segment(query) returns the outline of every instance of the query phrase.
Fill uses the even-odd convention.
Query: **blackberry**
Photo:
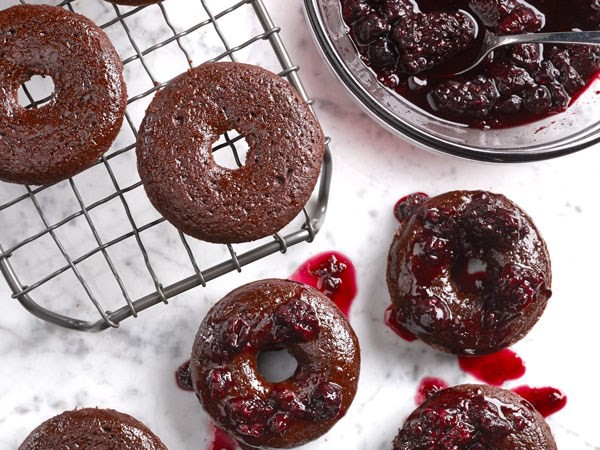
[[[476,27],[472,19],[464,13],[453,13],[437,12],[428,14],[417,14],[406,17],[393,27],[390,36],[398,51],[399,56],[397,68],[401,71],[408,74],[414,74],[430,68],[448,60],[468,46],[474,40]]]
[[[450,80],[443,82],[430,92],[429,99],[431,106],[434,110],[453,117],[480,118],[484,118],[489,114],[500,95],[492,78],[481,75],[472,80],[464,82],[454,80]]]

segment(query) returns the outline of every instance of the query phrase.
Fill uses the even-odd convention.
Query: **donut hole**
[[[286,349],[274,349],[263,351],[258,353],[257,358],[257,363],[258,371],[264,379],[271,383],[279,383],[289,379],[293,376],[298,367],[298,362],[292,354]]]
[[[55,92],[55,85],[51,76],[39,75],[34,75],[27,81],[21,85],[18,91],[18,102],[23,108],[34,109],[40,108],[48,104],[54,98]]]
[[[488,277],[488,264],[484,261],[478,258],[461,257],[454,261],[452,268],[452,277],[456,285],[457,289],[464,293],[471,294],[479,293],[483,290]]]
[[[249,146],[244,136],[240,134],[235,130],[230,130],[221,136],[219,140],[212,147],[213,156],[215,163],[224,168],[235,170],[243,167],[246,163],[246,157],[248,152]]]

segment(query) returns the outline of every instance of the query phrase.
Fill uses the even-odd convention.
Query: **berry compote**
[[[377,75],[380,82],[424,110],[444,119],[484,129],[508,127],[528,123],[565,110],[600,72],[600,46],[521,44],[504,47],[493,52],[484,63],[464,75],[453,76],[457,67],[466,67],[480,48],[484,28],[499,35],[554,31],[589,30],[600,29],[600,0],[574,0],[567,2],[555,0],[420,0],[341,0],[343,19],[349,27],[349,33],[364,61]]]

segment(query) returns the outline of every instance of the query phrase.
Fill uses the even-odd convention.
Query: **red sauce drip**
[[[213,435],[213,440],[208,450],[239,450],[242,448],[238,442],[233,438],[225,432],[219,428],[213,425],[212,427]]]
[[[445,381],[435,377],[424,377],[421,381],[418,387],[415,399],[416,404],[419,405],[421,404],[430,397],[437,392],[448,387],[448,385]]]
[[[478,379],[486,383],[496,386],[500,386],[509,380],[521,378],[525,373],[526,369],[523,361],[516,353],[509,349],[504,349],[502,351],[488,355],[480,356],[459,356],[458,359],[460,368]]]
[[[536,388],[525,385],[511,389],[516,393],[530,402],[543,417],[547,417],[559,411],[564,408],[567,402],[567,397],[564,393],[557,389],[552,387],[542,387]]]
[[[389,327],[399,336],[403,339],[409,342],[415,341],[417,338],[414,334],[407,330],[402,324],[397,321],[397,316],[394,309],[392,304],[385,309],[384,318],[385,324]]]
[[[176,370],[175,375],[177,386],[181,389],[187,391],[194,391],[193,383],[192,381],[190,369],[190,360],[184,363]]]
[[[340,253],[334,252],[328,252],[317,255],[300,266],[292,275],[289,279],[306,284],[319,290],[332,300],[346,316],[349,316],[350,309],[357,292],[356,273],[354,265],[349,258]]]

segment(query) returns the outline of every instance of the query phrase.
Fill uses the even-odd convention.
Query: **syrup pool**
[[[434,394],[439,391],[448,387],[448,383],[441,379],[436,377],[424,377],[421,381],[417,389],[417,392],[415,396],[415,402],[417,406],[422,404],[426,400]]]
[[[522,359],[513,351],[509,349],[505,349],[489,355],[477,356],[458,356],[459,365],[462,370],[470,374],[479,380],[491,385],[498,386],[503,385],[506,381],[520,378],[525,374],[526,368]]]
[[[301,265],[290,277],[291,280],[300,282],[315,288],[324,294],[334,302],[348,318],[350,310],[357,293],[356,272],[354,265],[348,257],[338,252],[327,252],[318,255],[310,259]]]
[[[213,437],[212,442],[208,450],[243,450],[239,443],[229,435],[219,428],[213,425],[212,430]]]
[[[552,387],[532,387],[525,385],[511,389],[516,393],[530,402],[543,417],[547,417],[559,411],[565,407],[567,403],[567,397],[564,393],[557,389]]]

